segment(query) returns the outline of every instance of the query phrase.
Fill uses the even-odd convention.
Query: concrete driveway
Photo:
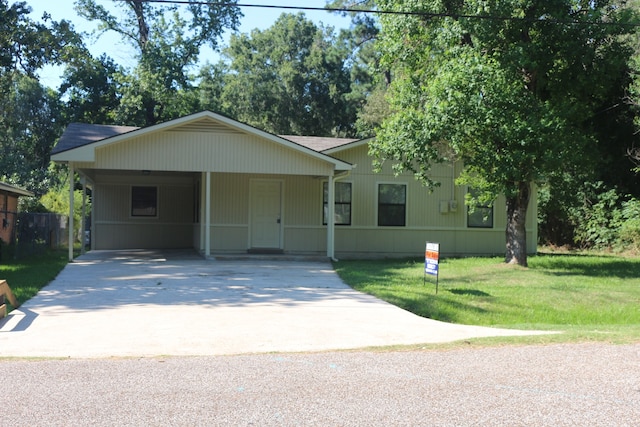
[[[373,297],[356,291],[345,285],[327,262],[248,259],[233,261],[205,260],[192,253],[147,251],[92,251],[69,264],[51,284],[41,290],[39,294],[0,322],[0,357],[71,357],[78,358],[174,355],[214,355],[252,353],[318,351],[407,344],[438,343],[478,337],[533,334],[537,332],[497,329],[449,324],[419,317]]]

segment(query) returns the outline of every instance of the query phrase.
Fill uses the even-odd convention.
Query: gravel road
[[[0,360],[4,385],[0,426],[111,426],[115,425],[228,426],[637,426],[640,422],[640,343],[632,345],[586,344],[476,348],[434,351],[344,352],[197,357],[43,360]]]

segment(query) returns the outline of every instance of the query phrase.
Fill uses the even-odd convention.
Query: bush
[[[615,189],[606,190],[602,182],[586,185],[582,195],[583,199],[582,205],[572,210],[572,217],[575,225],[574,236],[575,243],[582,248],[607,249],[616,245],[619,241],[619,230],[623,222],[623,218],[619,195]]]
[[[632,199],[623,203],[621,212],[623,220],[619,230],[619,241],[621,246],[625,249],[636,251],[640,251],[640,200]]]

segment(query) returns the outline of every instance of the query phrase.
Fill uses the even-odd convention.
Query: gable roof
[[[104,125],[77,123],[71,123],[65,130],[58,142],[52,150],[51,155],[55,154],[99,141],[115,136],[123,134],[140,129],[139,127],[126,126]]]
[[[96,148],[117,143],[129,138],[137,137],[164,130],[168,130],[182,126],[206,121],[210,124],[215,124],[230,130],[251,134],[322,160],[334,164],[337,170],[351,170],[353,165],[323,153],[311,147],[293,140],[275,135],[269,133],[219,114],[208,111],[204,111],[159,124],[142,128],[126,126],[97,125],[76,123],[69,125],[52,151],[52,161],[69,161],[73,156],[70,152],[82,153],[83,161],[93,157]]]

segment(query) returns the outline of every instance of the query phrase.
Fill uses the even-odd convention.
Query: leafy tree
[[[3,122],[6,126],[0,136],[2,151],[0,158],[0,170],[7,174],[10,181],[27,188],[37,194],[43,194],[51,183],[56,180],[55,176],[49,168],[50,154],[54,142],[61,132],[59,121],[60,115],[60,108],[57,93],[51,89],[45,88],[34,78],[23,75],[18,75],[12,78],[12,84],[4,95],[4,100],[7,106]]]
[[[95,59],[87,51],[82,51],[70,58],[63,75],[63,81],[59,89],[60,96],[65,99],[63,113],[65,122],[79,122],[109,124],[115,123],[115,112],[119,108],[121,96],[118,91],[117,77],[123,73],[120,67],[115,64],[113,60],[105,55]]]
[[[350,28],[341,30],[340,37],[347,47],[349,64],[351,71],[351,90],[347,98],[356,105],[357,113],[356,127],[358,136],[367,137],[375,135],[375,130],[389,114],[388,103],[385,98],[387,88],[390,82],[390,73],[380,65],[380,52],[376,44],[380,32],[380,28],[376,14],[368,13],[377,9],[375,0],[335,0],[327,4],[328,8],[346,9],[350,12],[339,12],[344,16],[350,16],[352,21]]]
[[[222,94],[224,109],[235,118],[273,133],[308,135],[350,135],[354,134],[355,110],[346,98],[350,88],[350,77],[345,62],[346,55],[343,44],[338,43],[332,29],[316,25],[302,14],[282,14],[273,26],[263,31],[253,30],[250,34],[232,35],[229,47],[222,51],[229,61]]]
[[[26,187],[37,194],[42,194],[54,177],[49,170],[49,154],[53,142],[60,133],[60,114],[57,94],[50,89],[42,87],[37,80],[37,73],[45,64],[58,64],[62,61],[67,50],[81,44],[80,38],[67,21],[50,22],[49,16],[45,14],[42,22],[35,22],[29,16],[31,9],[23,2],[17,2],[9,6],[7,0],[0,0],[0,169],[6,180]]]
[[[431,164],[454,158],[463,162],[464,169],[457,182],[475,188],[481,196],[472,202],[487,202],[502,193],[507,199],[506,262],[527,265],[525,220],[531,192],[531,183],[544,181],[551,173],[582,162],[585,154],[594,148],[594,134],[588,123],[624,67],[631,51],[621,42],[620,36],[631,32],[629,11],[615,7],[611,1],[586,2],[569,0],[415,1],[379,0],[379,8],[387,10],[421,12],[433,15],[411,16],[386,16],[382,18],[384,61],[394,73],[390,96],[392,115],[384,122],[371,152],[382,161],[392,160],[396,171],[411,170],[428,185],[435,185],[429,174]]]
[[[118,17],[93,0],[77,0],[76,9],[80,15],[90,20],[100,22],[99,31],[113,31],[119,34],[135,48],[139,64],[129,73],[123,73],[117,78],[122,96],[120,107],[116,114],[117,119],[122,123],[137,125],[150,125],[185,114],[192,105],[193,99],[189,93],[192,89],[189,70],[197,62],[200,49],[206,44],[216,50],[222,33],[228,28],[237,28],[241,14],[238,8],[234,6],[235,0],[222,3],[189,2],[182,7],[175,4],[156,3],[137,0],[123,0],[114,2],[125,18]]]
[[[229,72],[228,67],[222,60],[215,64],[206,63],[200,70],[196,77],[198,82],[197,101],[201,110],[207,110],[224,114],[227,113],[223,104],[222,96],[224,88],[225,75]]]

